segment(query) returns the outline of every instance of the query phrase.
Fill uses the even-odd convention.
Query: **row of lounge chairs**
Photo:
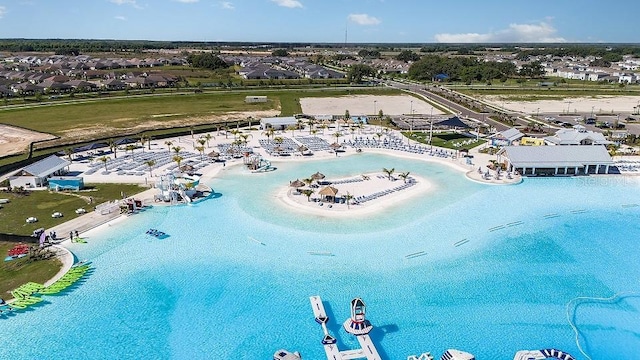
[[[268,154],[273,155],[292,155],[299,152],[299,144],[292,139],[287,137],[283,137],[281,142],[277,142],[271,139],[259,139],[259,143],[265,150]]]
[[[10,292],[14,298],[14,302],[0,304],[0,314],[5,316],[5,312],[18,310],[22,310],[42,302],[44,299],[40,295],[54,295],[64,291],[74,285],[87,274],[90,269],[89,263],[80,265],[73,266],[67,273],[54,283],[46,287],[42,284],[31,282],[25,284]]]
[[[312,151],[326,151],[331,150],[329,143],[325,140],[316,136],[307,136],[303,137],[295,137],[296,141],[305,146]]]
[[[399,186],[397,186],[391,189],[381,191],[368,195],[359,196],[354,199],[354,204],[358,204],[373,200],[392,193],[406,189],[417,184],[413,178],[408,178],[407,182]]]

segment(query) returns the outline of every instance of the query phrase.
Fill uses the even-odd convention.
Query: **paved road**
[[[465,107],[418,86],[405,84],[393,81],[388,81],[386,82],[389,86],[401,89],[409,90],[424,96],[430,100],[451,109],[459,115],[459,116],[471,118],[481,121],[483,120],[488,124],[496,128],[497,131],[502,131],[511,127],[491,119],[485,114],[475,112]]]

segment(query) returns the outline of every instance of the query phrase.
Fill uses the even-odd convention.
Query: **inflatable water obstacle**
[[[146,231],[146,234],[153,236],[157,238],[163,239],[169,236],[165,233],[156,229],[150,229]]]

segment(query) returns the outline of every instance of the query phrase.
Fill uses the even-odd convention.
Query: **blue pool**
[[[487,186],[468,181],[462,174],[440,165],[371,154],[360,154],[347,157],[298,163],[277,163],[278,171],[256,175],[237,167],[227,167],[211,185],[221,196],[192,206],[156,207],[87,238],[89,244],[70,244],[78,258],[92,260],[95,270],[85,283],[66,295],[46,297],[48,304],[0,321],[0,358],[139,359],[269,359],[278,348],[300,351],[304,359],[324,359],[321,327],[314,322],[308,296],[321,295],[331,318],[329,328],[342,348],[357,347],[357,342],[338,328],[349,315],[348,301],[361,296],[367,304],[367,316],[375,327],[371,335],[385,359],[398,359],[428,351],[438,356],[451,347],[474,353],[478,359],[512,359],[517,350],[556,347],[582,359],[567,318],[567,303],[578,296],[607,297],[623,291],[631,295],[612,302],[579,302],[569,309],[581,333],[583,347],[593,359],[632,359],[640,352],[640,298],[633,295],[640,290],[640,247],[636,244],[640,236],[640,179],[616,177],[529,179],[516,186]],[[331,178],[379,171],[384,167],[407,171],[430,180],[434,190],[378,214],[327,218],[303,214],[280,203],[275,194],[292,179],[304,178],[319,170]],[[144,234],[151,227],[171,235],[161,240]],[[407,260],[405,255],[423,251],[426,255]],[[316,256],[308,252],[330,252],[333,256]]]

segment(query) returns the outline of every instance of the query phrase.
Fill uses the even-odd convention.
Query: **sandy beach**
[[[410,114],[412,110],[414,114],[427,114],[440,115],[445,114],[428,103],[415,97],[407,95],[384,96],[368,95],[352,95],[350,96],[345,96],[326,98],[315,97],[313,98],[301,98],[300,101],[303,113],[313,115],[344,115],[347,109],[352,116],[377,114],[381,109],[385,115],[397,115]]]
[[[403,201],[435,190],[435,186],[422,177],[410,175],[411,182],[406,183],[394,173],[391,181],[384,173],[368,173],[339,179],[330,179],[331,186],[339,190],[336,196],[341,197],[347,194],[354,196],[349,203],[321,202],[318,193],[324,186],[314,189],[315,193],[308,200],[307,196],[288,186],[284,186],[275,196],[281,205],[293,207],[302,212],[320,217],[343,217],[347,211],[350,216],[360,216],[375,213],[401,204]],[[358,202],[357,198],[381,192],[389,192],[389,193],[365,202]],[[391,191],[404,185],[408,185],[404,189]],[[307,189],[310,187],[304,187],[300,189]],[[368,180],[364,180],[363,176]]]

